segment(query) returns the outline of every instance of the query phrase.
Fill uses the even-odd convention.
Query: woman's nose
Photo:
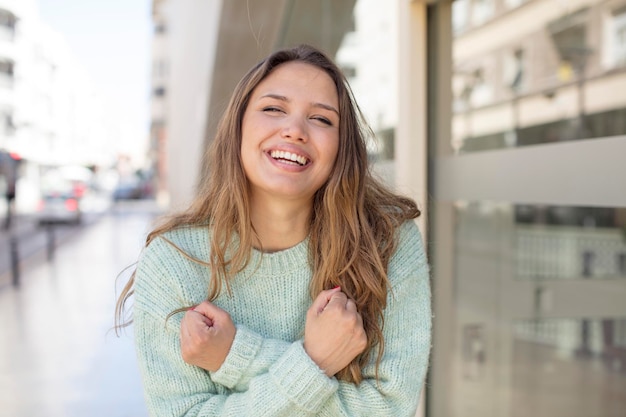
[[[296,141],[302,141],[306,142],[308,138],[307,135],[308,135],[306,127],[304,122],[301,118],[297,117],[291,117],[286,119],[281,134],[282,137],[290,139]]]

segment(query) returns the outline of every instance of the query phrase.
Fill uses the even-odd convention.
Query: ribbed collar
[[[256,249],[252,249],[249,263],[246,268],[242,271],[244,275],[264,275],[269,276],[276,275],[277,271],[286,273],[305,268],[310,268],[308,260],[309,240],[308,235],[304,240],[292,247],[283,250],[267,253],[262,252]],[[168,236],[176,244],[180,245],[181,249],[200,259],[209,259],[208,251],[212,234],[209,228],[205,227],[195,227],[191,228],[181,228],[171,232],[174,236]],[[231,249],[235,249],[239,242],[238,235],[235,234],[231,243]]]
[[[246,275],[254,273],[256,275],[274,275],[280,271],[287,273],[304,268],[309,268],[308,257],[309,239],[308,237],[291,248],[269,253],[265,253],[255,249],[252,250],[249,264],[244,271]]]

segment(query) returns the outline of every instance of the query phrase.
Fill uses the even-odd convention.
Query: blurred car
[[[42,196],[39,203],[37,212],[38,222],[41,225],[61,223],[78,224],[82,221],[82,213],[80,209],[80,202],[77,198],[63,194],[56,195],[52,194],[50,195]]]
[[[81,203],[81,199],[85,192],[85,186],[70,179],[66,178],[56,171],[50,171],[42,178],[41,195],[37,208],[37,220],[40,225],[60,223],[67,223],[76,224],[80,223],[82,218]]]
[[[116,187],[114,188],[112,196],[114,201],[139,199],[150,198],[152,195],[151,183],[149,178],[144,178],[136,174],[120,177]]]

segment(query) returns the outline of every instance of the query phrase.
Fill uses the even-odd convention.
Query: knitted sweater
[[[308,291],[312,273],[308,260],[308,238],[292,248],[273,253],[252,252],[250,265],[231,280],[232,297],[225,292],[212,302],[229,313],[237,329],[232,346],[221,368],[215,373],[185,363],[181,356],[179,333],[183,313],[174,315],[166,322],[166,316],[177,308],[198,304],[206,298],[209,278],[208,268],[183,256],[178,250],[161,238],[154,239],[143,251],[136,270],[134,313],[135,342],[149,413],[153,417],[204,416],[268,417],[329,416],[401,417],[414,415],[427,370],[431,339],[431,311],[428,267],[419,231],[414,222],[409,221],[399,229],[397,249],[387,268],[392,288],[384,314],[385,351],[379,369],[379,381],[375,379],[375,353],[370,365],[363,368],[364,380],[358,385],[327,377],[304,351],[302,341],[307,311],[312,302]],[[209,257],[210,233],[206,228],[184,228],[166,233],[166,237],[192,257],[207,261]]]

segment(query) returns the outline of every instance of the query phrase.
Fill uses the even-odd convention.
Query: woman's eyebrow
[[[272,93],[268,93],[261,96],[260,99],[265,98],[271,98],[282,101],[288,103],[290,102],[289,98],[286,97],[281,95]],[[339,115],[339,111],[334,107],[330,105],[322,103],[317,102],[313,102],[311,106],[322,108],[326,110],[335,112],[338,116]]]
[[[280,95],[272,93],[268,93],[260,97],[260,99],[263,98],[271,98],[286,102],[287,102],[291,101],[285,96]]]
[[[318,107],[335,112],[339,117],[339,113],[337,109],[330,105],[322,103],[313,103],[312,104],[314,107]]]

